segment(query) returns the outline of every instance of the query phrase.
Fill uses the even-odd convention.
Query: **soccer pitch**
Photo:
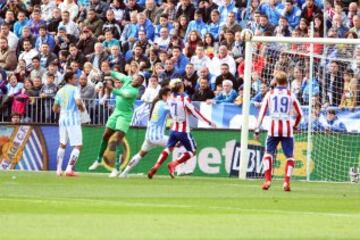
[[[127,179],[110,179],[104,174],[84,174],[76,178],[56,177],[54,173],[46,172],[37,173],[31,172],[0,172],[0,239],[149,239],[326,239],[360,239],[360,185],[350,184],[316,183],[296,182],[292,183],[293,191],[289,193],[282,191],[281,182],[275,182],[269,191],[265,192],[260,189],[261,181],[240,181],[236,179],[188,177],[179,177],[173,180],[164,176],[149,180],[144,177],[131,177]]]

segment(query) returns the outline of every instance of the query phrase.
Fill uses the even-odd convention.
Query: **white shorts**
[[[76,125],[74,126],[66,126],[68,127],[63,126],[59,126],[59,135],[60,143],[66,145],[69,139],[70,146],[81,146],[82,144],[82,132],[81,125]]]
[[[152,149],[156,147],[166,147],[169,137],[167,136],[163,136],[163,138],[159,140],[155,141],[153,141],[146,139],[144,141],[141,148],[142,151],[148,152]]]

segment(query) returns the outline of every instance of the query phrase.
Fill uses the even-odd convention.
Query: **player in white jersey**
[[[283,151],[287,159],[285,168],[284,189],[286,191],[290,191],[290,180],[295,163],[295,160],[293,155],[294,149],[294,144],[293,129],[297,129],[302,117],[302,113],[299,102],[291,91],[287,89],[287,81],[286,72],[280,71],[275,74],[275,78],[277,86],[272,90],[267,93],[262,102],[262,103],[258,118],[258,124],[255,130],[255,138],[259,139],[259,132],[261,124],[267,112],[270,119],[270,129],[268,129],[268,136],[266,142],[266,152],[263,158],[265,181],[262,187],[265,190],[269,190],[271,183],[271,179],[273,159],[276,151],[277,145],[281,142]],[[295,114],[295,122],[293,125],[291,120],[294,112]]]
[[[76,86],[77,78],[73,72],[66,72],[64,78],[66,85],[60,89],[57,93],[55,97],[55,101],[53,107],[53,112],[60,112],[59,123],[59,136],[60,144],[57,153],[57,170],[56,172],[58,176],[62,176],[62,165],[64,157],[66,145],[69,142],[73,149],[70,155],[67,167],[65,171],[65,176],[76,176],[73,170],[79,156],[82,145],[82,132],[81,127],[80,112],[85,111],[84,106],[80,98],[80,89]]]
[[[154,148],[159,146],[166,147],[169,137],[165,135],[166,121],[169,114],[169,106],[167,105],[167,101],[171,93],[169,88],[161,88],[158,95],[154,100],[152,104],[152,107],[150,111],[150,118],[148,122],[147,129],[145,135],[145,139],[143,143],[140,151],[135,155],[133,157],[125,169],[121,174],[120,177],[127,177],[128,174],[149,151]]]
[[[167,159],[168,155],[172,152],[174,148],[179,142],[184,146],[187,151],[183,154],[177,159],[168,164],[168,168],[169,174],[173,179],[176,166],[180,164],[185,162],[195,155],[196,151],[196,146],[195,141],[192,136],[190,132],[190,126],[189,115],[191,114],[197,118],[208,123],[208,124],[216,128],[216,125],[207,119],[194,107],[189,98],[184,92],[184,85],[181,79],[174,79],[170,81],[170,87],[172,94],[168,102],[170,109],[170,114],[173,120],[173,124],[167,145],[167,147],[161,153],[155,165],[151,169],[148,173],[148,177],[150,180],[160,167],[163,162]]]

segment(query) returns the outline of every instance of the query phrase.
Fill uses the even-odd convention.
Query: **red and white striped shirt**
[[[268,130],[268,136],[279,137],[293,137],[293,128],[296,128],[300,122],[302,117],[302,111],[299,103],[295,96],[291,91],[286,89],[286,87],[276,87],[276,88],[268,92],[264,98],[262,102],[258,118],[258,124],[257,126],[259,129],[267,112],[269,113],[270,123],[270,127]],[[291,117],[294,112],[296,117],[294,125],[292,125],[291,121]]]
[[[211,122],[208,119],[203,116],[193,105],[191,102],[190,98],[185,94],[172,94],[168,101],[168,102],[170,109],[170,114],[172,118],[173,122],[172,128],[170,128],[174,131],[181,132],[190,132],[190,126],[189,115],[191,114],[198,119],[207,122],[210,126]]]

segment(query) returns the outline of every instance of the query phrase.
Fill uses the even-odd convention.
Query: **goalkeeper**
[[[116,133],[117,144],[116,148],[115,163],[114,167],[109,177],[117,177],[120,172],[120,160],[123,149],[122,148],[122,143],[124,137],[128,131],[132,118],[134,111],[134,103],[138,95],[139,91],[139,87],[143,84],[144,78],[140,75],[135,75],[133,78],[125,75],[118,72],[112,71],[111,76],[115,81],[119,81],[123,82],[123,86],[120,88],[112,88],[112,92],[116,98],[116,104],[114,112],[112,113],[107,122],[106,126],[100,146],[99,152],[98,156],[96,160],[89,168],[89,170],[94,170],[100,165],[109,140],[112,135]]]

